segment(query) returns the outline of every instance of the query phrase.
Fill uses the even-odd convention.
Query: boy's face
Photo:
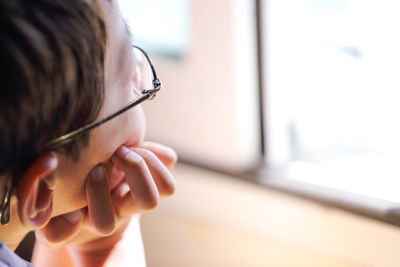
[[[77,162],[61,157],[58,169],[56,173],[57,181],[54,197],[53,216],[79,209],[87,205],[85,194],[85,181],[88,174],[97,164],[104,162],[107,170],[112,169],[112,163],[108,160],[114,152],[121,145],[134,146],[142,142],[145,132],[145,120],[142,108],[138,106],[122,114],[92,131],[90,137],[90,142],[88,147],[82,150],[80,158]],[[128,103],[135,97],[132,87],[134,72],[136,64],[131,43],[116,0],[92,0],[93,4],[98,6],[99,12],[103,13],[107,29],[107,43],[105,65],[105,89],[104,102],[98,118],[102,118],[120,109]],[[111,187],[114,183],[110,181]]]

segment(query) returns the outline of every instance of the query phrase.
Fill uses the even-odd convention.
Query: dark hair
[[[9,171],[14,172],[19,171],[31,163],[52,139],[82,126],[95,120],[102,104],[104,92],[104,58],[106,42],[106,34],[105,25],[101,15],[94,5],[85,0],[0,0],[0,142],[0,174]],[[77,158],[81,148],[88,144],[88,135],[79,138],[70,144],[61,148],[58,152]]]

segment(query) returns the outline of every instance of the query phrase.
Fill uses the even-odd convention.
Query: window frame
[[[248,173],[236,174],[240,178],[278,191],[316,202],[328,207],[341,209],[359,215],[395,226],[400,226],[400,203],[392,202],[371,197],[313,184],[291,179],[287,176],[285,168],[274,168],[268,164],[268,155],[270,151],[268,149],[268,118],[265,116],[269,90],[266,82],[268,78],[268,63],[266,62],[268,57],[268,33],[265,34],[264,28],[267,24],[263,11],[268,10],[269,0],[255,0],[256,12],[256,27],[258,71],[260,126],[261,131],[260,142],[262,145],[261,154],[264,164],[257,169]]]

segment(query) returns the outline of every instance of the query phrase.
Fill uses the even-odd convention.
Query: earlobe
[[[18,201],[18,210],[21,221],[30,228],[39,228],[47,224],[51,217],[53,208],[53,194],[55,186],[55,176],[54,172],[58,165],[58,161],[57,156],[51,152],[42,155],[33,163],[30,166],[26,172],[22,176],[16,188],[16,190]]]

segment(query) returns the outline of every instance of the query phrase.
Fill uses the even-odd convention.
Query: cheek
[[[101,160],[107,160],[122,144],[135,146],[141,143],[144,139],[146,126],[144,114],[142,107],[138,106],[118,116],[104,125],[95,132],[91,140],[93,141],[90,146],[94,148],[91,153],[96,155],[100,154],[104,155]]]
[[[64,170],[68,170],[58,174],[56,188],[55,188],[53,208],[53,216],[55,216],[85,207],[87,203],[85,195],[85,189],[84,185],[86,178],[86,173],[89,171],[87,167],[79,166],[83,164],[75,163],[67,163],[63,169]]]
[[[132,146],[136,146],[142,142],[143,142],[144,136],[145,136],[146,124],[145,118],[143,110],[141,106],[138,106],[132,110],[127,113],[126,123],[126,127],[124,135],[124,139],[122,143],[121,144]]]
[[[139,106],[121,115],[98,129],[92,133],[89,147],[82,151],[79,162],[75,162],[65,159],[60,160],[57,176],[57,184],[54,196],[54,201],[53,216],[55,216],[85,207],[87,204],[85,193],[85,184],[87,175],[93,167],[100,163],[106,163],[118,147],[122,145],[132,146],[136,146],[144,140],[146,124],[143,109]]]

